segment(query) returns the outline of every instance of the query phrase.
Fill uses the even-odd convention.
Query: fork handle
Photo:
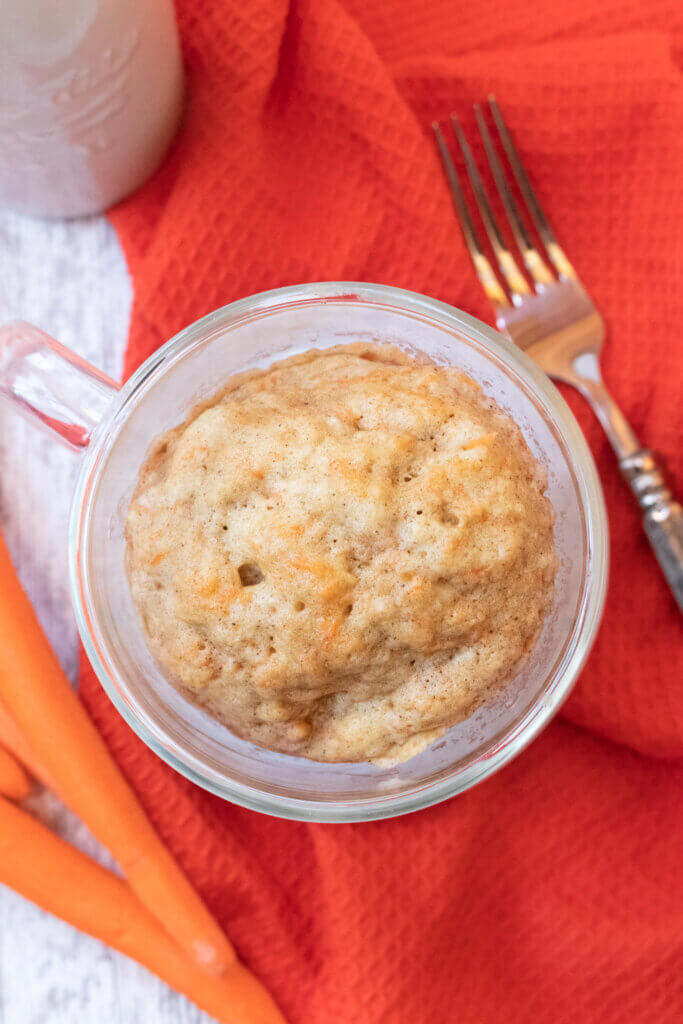
[[[664,477],[652,453],[641,446],[636,435],[604,384],[595,352],[583,354],[568,367],[561,378],[577,387],[587,400],[601,423],[617,457],[622,474],[628,483],[643,514],[643,527],[680,610],[683,614],[683,510],[666,485]]]
[[[641,449],[620,459],[620,468],[634,495],[643,514],[643,525],[653,550],[664,573],[680,609],[683,614],[683,510],[678,502],[674,500],[652,453],[646,449]]]

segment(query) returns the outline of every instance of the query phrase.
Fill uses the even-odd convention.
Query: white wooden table
[[[57,920],[0,886],[0,1024],[208,1024],[209,1018],[138,965]],[[114,377],[119,378],[131,304],[131,286],[117,239],[104,217],[64,222],[45,222],[0,212],[0,322],[19,317],[35,323]],[[0,523],[18,571],[67,673],[75,680],[77,656],[76,630],[67,591],[67,520],[78,457],[22,419],[0,401]],[[49,795],[41,794],[31,799],[31,809],[70,841],[111,867],[112,861],[82,826]]]

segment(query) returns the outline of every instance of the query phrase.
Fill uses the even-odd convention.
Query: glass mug
[[[576,421],[551,381],[509,341],[464,313],[436,300],[388,286],[356,283],[322,283],[278,289],[234,302],[187,327],[153,354],[121,388],[35,327],[19,322],[0,329],[0,393],[83,454],[72,508],[69,541],[70,585],[79,631],[87,654],[107,694],[133,730],[177,771],[219,796],[252,809],[292,819],[338,822],[376,819],[421,809],[478,783],[518,753],[552,717],[572,687],[593,643],[603,607],[608,573],[608,533],[603,498],[592,457]],[[160,433],[180,423],[198,401],[211,395],[224,378],[299,352],[359,340],[386,341],[462,369],[515,418],[534,454],[548,467],[548,493],[556,512],[555,539],[560,562],[552,608],[535,647],[508,685],[472,715],[411,760],[387,769],[368,764],[326,764],[276,753],[240,739],[190,701],[166,679],[148,649],[140,618],[131,599],[124,566],[124,520],[137,476],[150,444]]]

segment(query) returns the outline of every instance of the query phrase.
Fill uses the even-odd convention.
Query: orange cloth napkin
[[[469,265],[428,130],[429,120],[457,108],[471,128],[471,102],[495,91],[561,240],[608,322],[604,375],[642,440],[663,453],[678,491],[683,490],[681,352],[683,244],[683,82],[677,62],[683,37],[683,6],[667,0],[481,1],[343,0],[179,0],[179,18],[188,73],[189,105],[180,141],[156,178],[112,214],[134,278],[135,298],[127,372],[170,335],[213,308],[261,289],[303,281],[333,279],[379,281],[423,291],[490,320],[490,311]],[[476,789],[413,816],[371,824],[330,826],[277,821],[221,802],[174,774],[130,733],[85,665],[81,690],[86,704],[162,835],[234,941],[240,955],[268,986],[293,1024],[523,1024],[679,1022],[683,1019],[683,680],[679,622],[609,448],[590,411],[576,394],[567,394],[598,460],[611,520],[613,567],[606,614],[596,647],[563,714],[518,760]]]

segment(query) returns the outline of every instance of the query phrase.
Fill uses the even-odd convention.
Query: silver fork
[[[468,207],[446,140],[438,122],[432,124],[463,235],[480,281],[495,310],[496,324],[550,376],[573,385],[585,396],[602,425],[619,461],[619,466],[643,514],[643,526],[677,602],[683,613],[683,511],[668,490],[652,453],[641,446],[630,425],[606,389],[600,372],[599,355],[605,335],[605,324],[556,239],[538,201],[494,97],[489,97],[487,107],[530,217],[547,253],[547,261],[533,244],[490,133],[482,108],[475,104],[475,114],[488,162],[528,278],[508,247],[493,212],[480,173],[457,117],[451,114],[453,132],[462,154],[478,208],[500,272],[500,279],[484,251]]]

